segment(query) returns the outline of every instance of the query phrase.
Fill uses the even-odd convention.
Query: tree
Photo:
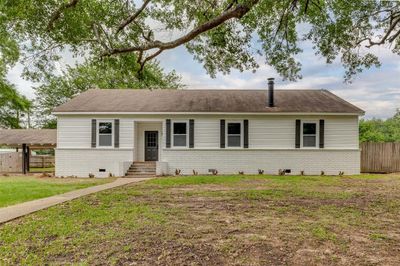
[[[12,38],[4,21],[6,20],[0,11],[0,128],[21,128],[21,117],[29,112],[31,105],[30,101],[20,94],[13,85],[8,82],[5,78],[7,71],[18,61],[19,55],[18,43]]]
[[[360,120],[360,142],[366,142],[368,141],[373,142],[400,142],[400,110],[399,108],[394,116],[386,120],[378,119],[364,120]]]
[[[52,109],[56,106],[65,102],[75,95],[93,87],[106,88],[164,88],[175,89],[181,87],[180,79],[174,71],[166,73],[155,60],[143,66],[137,63],[138,59],[135,54],[128,54],[115,58],[104,58],[100,60],[90,55],[91,49],[86,50],[85,44],[70,44],[66,42],[61,45],[57,44],[50,38],[45,36],[47,31],[41,31],[38,16],[45,15],[49,7],[59,5],[62,1],[48,1],[47,3],[39,1],[7,1],[0,1],[0,95],[2,104],[0,108],[0,126],[7,127],[21,127],[20,117],[29,110],[29,114],[34,111],[33,119],[35,126],[50,128],[57,127],[54,117],[50,115]],[[41,83],[36,89],[36,98],[34,107],[5,79],[8,70],[16,64],[19,60],[25,65],[24,78]],[[79,58],[80,63],[65,66],[61,65],[61,72],[59,63],[63,56],[70,54],[64,51],[69,50],[73,55]],[[103,1],[108,9],[112,10],[115,5]],[[50,49],[40,49],[47,45],[51,45]],[[76,34],[72,29],[70,34]],[[34,23],[39,23],[37,28]],[[92,1],[94,5],[97,1]]]
[[[4,80],[0,80],[0,128],[21,128],[21,116],[28,114],[29,116],[29,110],[31,106],[31,102],[25,97],[18,93],[18,91],[13,86],[9,84]]]
[[[379,65],[378,59],[368,48],[381,45],[390,45],[393,53],[399,54],[400,18],[400,1],[366,0],[349,1],[337,0],[283,0],[279,1],[263,0],[147,0],[140,1],[123,0],[4,0],[0,11],[8,21],[7,27],[22,41],[28,44],[24,47],[28,58],[35,58],[34,67],[29,66],[26,70],[31,73],[52,66],[48,63],[58,59],[59,52],[68,48],[77,55],[86,55],[90,60],[132,54],[136,56],[136,70],[140,77],[145,65],[165,51],[184,45],[197,61],[201,62],[210,75],[214,76],[217,72],[228,73],[232,69],[257,69],[258,65],[256,57],[263,54],[266,63],[272,66],[285,78],[292,80],[299,78],[301,65],[296,59],[296,55],[301,52],[299,45],[304,39],[312,42],[316,53],[326,58],[328,64],[339,58],[345,68],[347,80],[365,68]],[[167,39],[161,33],[169,32],[171,37]]]
[[[61,75],[47,74],[43,84],[35,88],[36,94],[36,105],[39,115],[36,119],[36,123],[40,126],[46,128],[56,128],[55,118],[50,115],[52,110],[57,106],[62,104],[74,96],[91,88],[112,89],[118,88],[123,89],[151,88],[154,89],[176,89],[181,87],[180,78],[176,75],[174,71],[165,74],[161,68],[154,62],[145,66],[140,78],[136,76],[136,72],[132,65],[135,66],[136,58],[132,55],[126,55],[116,58],[106,58],[100,61],[87,61],[75,67],[68,66]]]

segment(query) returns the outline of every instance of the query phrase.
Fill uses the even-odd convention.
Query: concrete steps
[[[136,178],[143,177],[151,177],[156,175],[156,162],[133,162],[126,174],[125,177],[133,178],[138,177]]]

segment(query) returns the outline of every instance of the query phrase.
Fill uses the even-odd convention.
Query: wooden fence
[[[360,144],[361,150],[361,172],[370,173],[383,173],[400,172],[400,143],[380,143],[366,142]]]
[[[0,173],[8,173],[6,172],[18,173],[22,171],[22,152],[11,152],[9,153],[0,154]],[[39,168],[50,168],[55,166],[55,160],[54,156],[46,155],[30,155],[30,167]]]
[[[55,163],[55,159],[54,156],[46,155],[32,155],[30,158],[30,167],[41,168],[43,168],[54,167]]]
[[[12,152],[8,153],[0,154],[0,172],[21,172],[22,170],[22,153]]]

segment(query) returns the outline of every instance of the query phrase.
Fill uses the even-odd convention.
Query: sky
[[[390,118],[400,106],[400,57],[391,53],[389,49],[382,47],[377,48],[374,52],[378,55],[383,65],[379,68],[369,69],[357,75],[351,84],[344,83],[344,70],[340,63],[326,64],[323,58],[316,56],[310,47],[303,47],[304,51],[298,58],[302,65],[302,79],[296,82],[283,81],[273,68],[263,63],[262,57],[259,61],[260,67],[256,73],[249,71],[241,72],[233,71],[228,75],[218,74],[214,80],[206,73],[201,64],[194,60],[192,55],[188,53],[184,47],[179,47],[173,50],[165,51],[158,59],[162,67],[167,71],[175,70],[181,77],[186,89],[267,89],[267,78],[275,77],[275,89],[327,89],[366,111],[365,118]],[[34,99],[33,84],[21,78],[22,65],[18,64],[8,74],[8,80],[15,84],[20,92],[29,98]]]

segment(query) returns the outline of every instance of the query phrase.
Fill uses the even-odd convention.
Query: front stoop
[[[125,177],[134,178],[150,177],[154,177],[156,174],[156,162],[133,162],[132,164],[125,175]]]

